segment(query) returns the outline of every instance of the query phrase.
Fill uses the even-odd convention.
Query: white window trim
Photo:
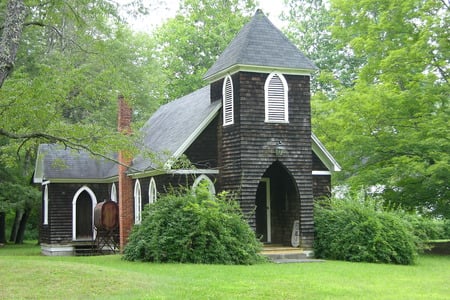
[[[136,180],[134,188],[134,208],[135,224],[141,224],[142,218],[142,199],[141,186],[139,180]]]
[[[48,185],[45,185],[44,187],[44,191],[43,212],[44,216],[43,217],[43,225],[48,225],[48,206],[49,202],[48,193]]]
[[[157,198],[157,192],[156,183],[153,177],[150,179],[148,195],[149,197],[149,203],[153,203],[156,202]]]
[[[72,204],[73,208],[73,212],[72,214],[73,218],[72,223],[72,237],[75,242],[76,238],[76,205],[79,195],[84,191],[86,191],[90,196],[92,204],[92,224],[94,224],[94,213],[95,207],[97,204],[97,200],[95,194],[89,187],[85,186],[82,186],[76,193],[73,198]],[[95,231],[93,227],[93,238],[95,241],[96,235],[96,229]]]
[[[111,189],[111,197],[110,195],[111,201],[118,203],[117,202],[117,191],[115,183],[113,183]]]
[[[206,181],[208,184],[208,189],[211,194],[211,195],[215,195],[216,193],[214,184],[210,178],[207,175],[203,174],[196,178],[192,186],[192,188],[195,192],[196,187],[201,183],[199,182]]]
[[[288,87],[287,82],[284,76],[280,73],[273,72],[267,77],[264,88],[265,90],[265,122],[272,123],[288,123],[289,121],[288,97]],[[283,120],[274,120],[270,119],[269,109],[269,85],[271,81],[274,76],[276,76],[281,80],[283,88],[284,111],[284,115]]]
[[[223,125],[225,126],[234,124],[234,93],[233,82],[231,76],[227,75],[224,79],[222,91],[223,103]],[[231,83],[230,84],[231,91],[227,91],[227,82]]]

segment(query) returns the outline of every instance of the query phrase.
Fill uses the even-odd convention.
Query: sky
[[[168,18],[174,16],[178,7],[179,0],[170,0],[160,1],[152,0],[155,2],[164,2],[167,4],[160,7],[151,10],[150,14],[136,19],[129,19],[129,22],[133,29],[137,31],[147,32],[151,32],[154,28],[163,22]],[[258,2],[257,8],[261,8],[264,13],[274,24],[276,26],[281,29],[282,23],[278,17],[280,15],[284,8],[283,0],[256,0],[257,4]],[[122,4],[129,2],[129,0],[118,0],[116,1]]]

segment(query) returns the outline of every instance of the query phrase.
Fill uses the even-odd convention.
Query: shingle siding
[[[64,184],[50,184],[48,188],[48,225],[41,225],[41,243],[54,244],[60,244],[71,243],[72,239],[73,199],[77,191],[84,186],[89,187],[95,194],[98,203],[110,198],[110,185],[106,184]]]
[[[265,123],[264,86],[268,74],[242,72],[233,76],[236,90],[235,98],[236,110],[235,125],[222,127],[221,133],[219,161],[223,164],[220,175],[220,181],[222,189],[238,191],[241,208],[247,214],[254,211],[256,193],[259,182],[264,173],[276,159],[274,150],[277,142],[281,141],[286,150],[285,155],[278,160],[290,171],[298,190],[300,206],[290,216],[286,216],[288,224],[300,218],[303,244],[308,247],[312,246],[313,232],[313,215],[312,168],[310,111],[309,76],[286,76],[289,88],[289,116],[290,122],[286,124]],[[255,226],[255,221],[254,217],[249,220],[250,225]]]

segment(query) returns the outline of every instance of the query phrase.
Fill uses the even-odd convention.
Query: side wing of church
[[[235,192],[243,212],[249,216],[249,223],[263,243],[287,245],[311,249],[314,237],[313,203],[315,198],[330,195],[332,172],[340,170],[340,166],[311,131],[310,75],[316,68],[269,20],[259,9],[249,23],[245,25],[204,76],[209,85],[160,107],[142,128],[143,146],[158,156],[160,163],[156,163],[143,155],[134,158],[129,169],[121,173],[115,164],[107,160],[93,158],[84,153],[75,153],[54,145],[40,145],[34,181],[42,185],[43,195],[41,237],[42,252],[49,255],[73,254],[77,243],[95,241],[97,233],[94,226],[94,209],[101,201],[110,200],[119,203],[119,216],[120,246],[124,247],[131,226],[140,223],[143,205],[157,201],[158,194],[165,192],[168,186],[195,185],[206,180],[212,193],[224,190]],[[182,155],[188,158],[193,168],[177,168],[176,162]],[[65,166],[57,165],[56,161],[63,161]],[[122,175],[127,180],[118,180]]]

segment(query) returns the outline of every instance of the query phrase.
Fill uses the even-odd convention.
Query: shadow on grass
[[[37,242],[38,241],[26,241],[22,244],[16,244],[8,243],[1,246],[0,247],[0,256],[39,256],[41,255],[41,251],[40,247]]]

